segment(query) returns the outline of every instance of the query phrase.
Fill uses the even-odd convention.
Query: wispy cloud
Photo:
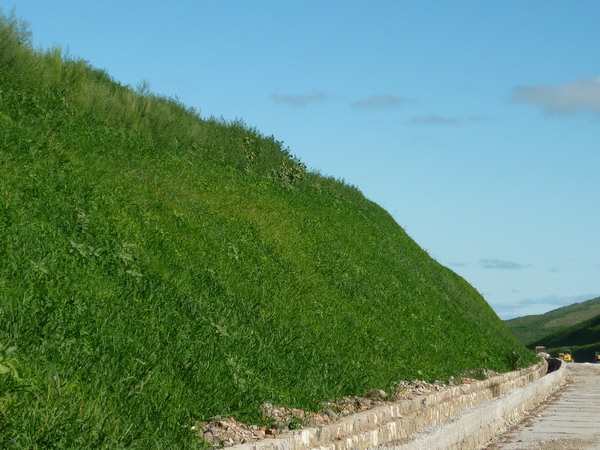
[[[503,260],[492,258],[486,259],[479,259],[479,265],[484,268],[489,269],[502,269],[513,270],[522,269],[531,266],[529,265],[525,265],[518,263],[510,261]]]
[[[322,102],[327,100],[329,97],[329,95],[321,91],[315,90],[308,94],[272,94],[271,98],[274,102],[279,103],[285,104],[296,107],[305,107],[309,104]]]
[[[475,115],[462,118],[444,116],[436,114],[426,114],[428,115],[414,116],[409,120],[407,122],[412,125],[427,125],[456,125],[462,123],[487,122],[492,120],[492,118],[488,116]]]
[[[395,108],[407,102],[407,99],[392,94],[386,93],[375,95],[355,101],[351,105],[352,108],[363,110],[373,110]]]
[[[468,263],[462,262],[449,262],[447,263],[449,266],[456,267],[467,267],[468,265]]]
[[[415,116],[411,118],[408,122],[414,125],[454,125],[460,122],[455,118],[437,115],[438,114],[429,114],[427,115],[419,116]]]
[[[468,117],[464,119],[464,121],[469,122],[489,122],[494,120],[491,116],[481,115],[474,115]]]
[[[586,78],[558,85],[548,85],[518,86],[513,89],[513,97],[518,101],[541,107],[546,113],[553,114],[573,114],[578,112],[585,111],[596,113],[600,113],[600,77],[596,78]]]

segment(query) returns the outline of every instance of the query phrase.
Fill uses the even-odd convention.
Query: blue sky
[[[479,290],[502,318],[538,313],[600,295],[600,27],[600,2],[594,1],[403,1],[175,1],[0,1],[4,14],[14,7],[17,16],[30,22],[36,45],[46,48],[56,44],[110,73],[118,81],[135,87],[145,79],[153,92],[178,98],[204,115],[242,120],[283,142],[311,168],[358,186],[367,197],[384,207],[409,234],[436,259],[461,275]]]

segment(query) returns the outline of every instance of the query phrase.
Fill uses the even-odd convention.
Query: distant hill
[[[538,315],[529,315],[504,321],[508,327],[523,344],[529,344],[547,335],[564,330],[569,327],[580,323],[600,314],[600,297],[597,298],[563,307]]]
[[[562,330],[543,337],[538,340],[531,343],[531,349],[538,345],[543,345],[547,347],[548,352],[555,356],[559,353],[567,349],[571,350],[576,362],[581,362],[592,361],[596,352],[600,350],[600,314],[594,317]]]
[[[249,423],[267,424],[260,403],[318,411],[322,402],[348,395],[361,395],[371,388],[391,389],[398,380],[440,380],[483,367],[503,372],[532,363],[536,357],[515,338],[477,291],[458,275],[435,261],[404,232],[386,211],[343,182],[311,172],[278,141],[242,124],[204,118],[176,101],[151,94],[143,85],[135,91],[82,61],[62,57],[61,50],[37,51],[31,45],[28,32],[17,20],[0,16],[0,339],[0,448],[196,448],[205,445],[191,426],[216,415],[232,416]]]

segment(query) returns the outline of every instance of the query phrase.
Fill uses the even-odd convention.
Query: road
[[[515,427],[495,440],[487,449],[513,450],[518,449],[571,449],[575,450],[592,449],[600,449],[600,364],[578,363],[567,365],[569,372],[569,381],[567,385],[537,409],[533,411],[520,423]]]

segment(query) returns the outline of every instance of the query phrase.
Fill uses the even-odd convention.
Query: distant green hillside
[[[595,352],[600,351],[600,315],[597,316],[560,331],[548,335],[531,344],[532,349],[536,345],[544,345],[553,356],[567,349],[572,350],[575,361],[579,362],[594,361]]]
[[[453,272],[434,261],[381,208],[344,183],[310,172],[277,141],[241,124],[203,118],[176,102],[150,93],[142,86],[136,92],[113,81],[110,76],[82,61],[66,60],[58,50],[39,52],[32,50],[27,30],[14,19],[0,19],[0,448],[192,448],[204,445],[189,426],[219,413],[254,423],[262,421],[261,402],[316,410],[322,401],[375,388],[387,389],[399,379],[443,379],[477,367],[505,371],[531,363],[535,356],[518,342],[475,289]]]
[[[600,313],[600,297],[597,298],[563,307],[538,315],[532,315],[506,320],[505,323],[518,339],[525,344],[531,343],[549,334],[563,330],[571,326],[582,322]]]

